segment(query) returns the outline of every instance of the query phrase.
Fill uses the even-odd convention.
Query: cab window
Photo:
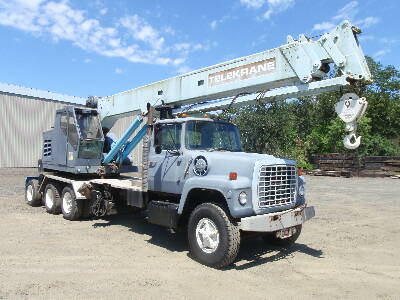
[[[62,132],[66,135],[67,133],[68,117],[66,113],[62,113],[61,115],[60,122],[60,127]]]
[[[156,126],[155,137],[155,146],[160,146],[162,150],[176,150],[180,149],[181,145],[181,135],[182,125],[179,123],[173,123],[171,124],[159,124]]]
[[[68,141],[75,150],[77,149],[78,143],[78,135],[74,117],[70,112],[68,119]]]

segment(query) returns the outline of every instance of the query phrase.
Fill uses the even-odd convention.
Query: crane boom
[[[289,36],[286,44],[277,48],[235,59],[141,87],[130,90],[100,99],[98,104],[102,122],[102,126],[111,128],[115,121],[128,114],[139,114],[146,111],[147,103],[154,103],[159,101],[177,108],[190,103],[204,111],[222,108],[230,104],[230,99],[208,102],[212,100],[232,97],[242,93],[254,93],[262,91],[264,99],[270,98],[281,99],[306,95],[312,95],[349,86],[353,81],[371,81],[371,76],[364,55],[357,38],[361,30],[351,25],[350,21],[344,21],[329,33],[325,33],[317,40],[312,40],[304,35],[300,35],[298,41]],[[248,105],[255,101],[254,94],[238,98],[234,105]],[[340,75],[335,78],[325,78],[329,71],[330,65],[334,66]]]

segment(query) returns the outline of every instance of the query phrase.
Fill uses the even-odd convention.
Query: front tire
[[[290,247],[293,245],[300,235],[302,229],[302,225],[298,225],[294,227],[296,231],[292,236],[285,238],[281,238],[277,237],[275,232],[269,233],[267,235],[263,236],[264,241],[269,245],[278,246],[286,248]]]
[[[61,204],[61,198],[59,192],[57,188],[54,184],[50,183],[46,185],[43,196],[43,201],[47,212],[51,214],[56,214],[60,213],[61,209],[60,210]]]
[[[29,206],[35,207],[40,206],[42,202],[40,192],[39,194],[39,190],[38,181],[34,179],[30,179],[32,180],[29,180],[25,188],[25,200]]]
[[[217,205],[212,203],[205,203],[196,207],[190,215],[188,226],[188,234],[189,250],[192,256],[198,261],[208,266],[219,268],[225,267],[230,264],[236,259],[240,245],[240,233],[238,225],[234,221],[230,219],[224,209]]]
[[[62,213],[64,218],[71,221],[80,219],[82,215],[83,209],[83,203],[81,199],[76,199],[75,193],[73,189],[69,186],[67,186],[63,189],[61,198],[62,200]]]

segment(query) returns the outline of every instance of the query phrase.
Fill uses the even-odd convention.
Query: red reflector
[[[237,180],[237,173],[235,172],[230,172],[229,175],[229,179],[232,180]]]

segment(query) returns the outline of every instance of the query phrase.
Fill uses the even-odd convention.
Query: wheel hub
[[[198,223],[196,227],[196,239],[198,244],[202,251],[209,254],[214,252],[218,248],[219,242],[219,233],[217,227],[213,221],[207,218],[202,218]]]
[[[31,185],[30,185],[27,187],[26,194],[28,202],[32,202],[33,198],[33,189]]]
[[[63,209],[65,213],[69,214],[71,212],[72,208],[72,202],[73,200],[71,194],[68,192],[66,192],[63,197]]]
[[[45,201],[46,205],[48,208],[52,208],[54,204],[54,198],[53,191],[50,189],[48,189],[45,196]]]

